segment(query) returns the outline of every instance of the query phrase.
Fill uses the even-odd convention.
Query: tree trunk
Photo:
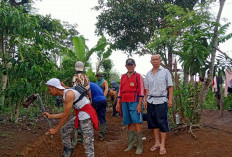
[[[220,89],[220,117],[223,117],[224,105],[223,91],[222,84],[219,85]]]
[[[188,84],[189,78],[188,80],[189,76],[189,69],[185,67],[184,67],[183,71],[184,69],[184,76],[183,80],[184,78],[183,84],[186,86]]]
[[[8,77],[8,75],[2,75],[2,80],[1,78],[2,86],[2,91],[5,91],[7,83]],[[4,105],[5,99],[5,93],[3,93],[0,98],[0,107]]]
[[[0,108],[4,105],[5,99],[5,94],[4,92],[6,88],[8,78],[7,71],[7,66],[5,57],[6,53],[6,51],[5,42],[3,34],[2,33],[1,40],[1,45],[2,57],[1,55],[2,59],[2,63],[3,69],[4,67],[6,71],[4,72],[3,72],[1,81],[2,87],[2,89],[1,87],[3,93],[0,98]]]
[[[194,75],[191,74],[190,77],[190,84],[193,85],[194,85]]]
[[[175,59],[174,67],[175,75],[174,80],[175,78],[174,86],[174,90],[179,90],[179,78],[177,72],[177,63]],[[176,124],[175,114],[176,116],[176,110],[178,107],[178,101],[180,97],[180,95],[176,95],[178,96],[174,97],[174,101],[175,103],[172,109],[172,115],[175,122]]]
[[[21,102],[21,98],[19,98],[19,100],[17,102],[15,110],[14,121],[16,123],[18,123],[19,117],[20,108]]]
[[[204,80],[203,86],[201,91],[200,104],[202,110],[203,106],[203,105],[205,101],[206,95],[212,82],[214,67],[215,58],[216,54],[216,48],[218,45],[218,25],[216,25],[214,29],[214,34],[212,42],[213,43],[212,47],[211,60],[209,72],[208,78]],[[220,21],[222,11],[224,6],[225,0],[220,0],[220,5],[216,21],[216,23],[219,23]]]
[[[168,68],[171,74],[172,74],[172,48],[169,47],[168,50]]]

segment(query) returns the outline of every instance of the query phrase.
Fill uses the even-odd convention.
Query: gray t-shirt
[[[168,101],[167,95],[168,93],[168,87],[173,86],[172,78],[170,73],[168,69],[164,69],[161,65],[155,75],[152,73],[152,69],[148,72],[145,78],[145,89],[147,89],[149,90],[148,95],[147,102],[153,104],[161,104]]]

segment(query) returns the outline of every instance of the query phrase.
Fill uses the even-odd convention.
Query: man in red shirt
[[[143,150],[142,137],[141,125],[143,121],[142,116],[142,103],[144,95],[144,90],[145,92],[143,78],[140,74],[135,72],[134,70],[136,66],[134,59],[130,58],[126,60],[126,67],[128,71],[127,73],[122,75],[121,80],[120,87],[116,109],[119,113],[122,108],[123,121],[123,125],[128,125],[128,133],[127,131],[129,146],[128,144],[128,148],[124,151],[127,151],[132,150],[136,141],[138,141],[137,146],[136,154],[142,154]]]

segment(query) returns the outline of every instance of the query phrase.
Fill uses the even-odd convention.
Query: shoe
[[[143,145],[142,136],[142,132],[136,132],[137,140],[137,145],[136,154],[139,155],[143,153]]]
[[[128,139],[128,144],[129,142],[128,147],[128,148],[123,151],[129,151],[133,149],[134,147],[134,146],[136,139],[136,135],[135,131],[128,131],[127,133]]]
[[[106,131],[106,124],[100,124],[100,128],[99,139],[102,140],[104,139]]]
[[[62,157],[70,157],[72,155],[73,149],[74,148],[63,147],[63,152]]]

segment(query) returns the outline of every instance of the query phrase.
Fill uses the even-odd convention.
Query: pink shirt
[[[232,71],[227,69],[225,73],[226,75],[225,85],[225,89],[224,96],[227,97],[228,91],[227,91],[229,86],[231,89],[232,87],[232,85],[230,85],[230,81],[232,81]]]

